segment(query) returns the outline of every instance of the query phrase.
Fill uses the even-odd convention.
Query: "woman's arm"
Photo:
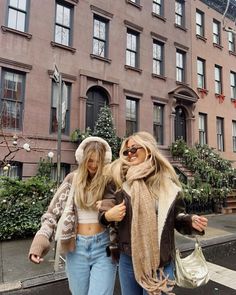
[[[115,185],[111,182],[107,187],[102,201],[98,204],[99,214],[99,221],[101,224],[106,226],[115,221],[120,221],[124,218],[126,210],[126,206],[123,200],[120,204],[117,203],[119,203],[117,199],[117,194],[115,190]]]
[[[73,177],[73,173],[66,176],[63,182],[58,189],[55,194],[49,205],[46,212],[42,215],[41,220],[41,226],[35,236],[31,245],[29,253],[29,257],[33,262],[38,263],[42,261],[41,257],[46,255],[50,248],[50,241],[51,241],[55,231],[57,223],[64,209],[70,190]]]
[[[187,214],[186,211],[185,203],[183,199],[183,195],[181,191],[177,197],[176,203],[175,206],[175,226],[176,230],[180,232],[181,234],[194,235],[199,234],[197,235],[202,235],[206,232],[203,231],[206,229],[208,221],[206,217],[191,214]]]

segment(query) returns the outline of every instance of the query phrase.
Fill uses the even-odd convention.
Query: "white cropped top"
[[[83,209],[77,208],[78,216],[78,223],[81,224],[98,223],[98,212],[97,210],[93,210]]]

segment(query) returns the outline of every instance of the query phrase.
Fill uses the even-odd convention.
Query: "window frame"
[[[109,19],[103,17],[97,14],[94,14],[93,21],[93,38],[92,53],[97,56],[104,58],[108,58],[108,54],[109,38],[108,39],[109,33]],[[103,23],[105,27],[105,39],[100,38],[96,36],[95,35],[95,21],[99,21],[99,25],[101,23]],[[104,55],[102,55],[94,51],[94,41],[96,40],[99,42],[103,42],[104,44]]]
[[[0,176],[6,176],[13,179],[17,179],[21,180],[22,178],[23,163],[21,162],[15,161],[11,161],[7,164],[10,164],[9,170],[5,172],[3,168],[4,168],[4,166],[0,166]],[[14,169],[13,171],[11,170],[12,168]]]
[[[164,144],[164,105],[159,103],[154,102],[153,107],[153,134],[157,142],[157,144],[162,145]],[[158,108],[159,108],[160,112],[160,119],[159,121],[155,121],[155,109]]]
[[[236,122],[234,119],[232,122],[232,149],[235,154],[236,151]]]
[[[153,63],[152,72],[154,75],[163,76],[165,75],[165,68],[164,57],[165,57],[164,53],[164,49],[165,43],[155,39],[153,39]],[[160,57],[158,56],[154,56],[154,47],[156,46],[160,48]],[[159,72],[154,70],[155,67],[155,69],[159,68]],[[156,66],[154,65],[156,62]],[[157,66],[158,64],[159,66],[159,67]]]
[[[221,26],[220,22],[215,19],[213,19],[213,44],[221,45]],[[215,30],[216,28],[216,32]]]
[[[220,117],[216,117],[216,124],[217,140],[217,150],[223,152],[224,150],[224,118]]]
[[[206,73],[205,69],[206,69],[205,65],[206,61],[203,59],[199,57],[197,57],[197,87],[202,89],[206,89]],[[201,65],[202,71],[200,71],[199,66],[199,62],[201,62]],[[201,86],[199,83],[199,78],[201,82]]]
[[[3,108],[4,102],[10,103],[7,105],[10,106],[10,114],[7,114],[7,118],[8,122],[10,119],[10,124],[6,125],[3,122],[2,125],[4,129],[15,130],[22,130],[23,126],[24,105],[25,97],[26,74],[27,73],[15,70],[14,70],[7,68],[2,68],[1,73],[1,93],[0,102],[1,118],[3,118]],[[16,99],[8,97],[4,98],[5,84],[5,75],[8,73],[14,75],[13,78],[14,80],[14,76],[17,75],[22,78],[21,79],[21,86],[18,86],[22,89],[21,90],[19,98]],[[13,80],[11,80],[11,83],[17,83]],[[15,108],[15,111],[13,115],[13,112],[12,112]],[[12,109],[11,107],[11,102],[13,107]],[[19,114],[17,112],[19,108]],[[15,120],[13,116],[14,114],[15,116]],[[13,121],[15,122],[13,127]],[[19,118],[17,119],[18,115],[19,115]],[[17,125],[17,121],[18,120],[19,121]],[[12,88],[9,89],[12,91]]]
[[[207,138],[207,114],[203,113],[199,113],[199,120],[198,124],[199,136],[199,143],[201,146],[208,143]]]
[[[205,16],[204,12],[198,9],[196,9],[196,35],[200,36],[204,38],[205,36]],[[200,18],[200,24],[198,21],[198,17],[197,19],[198,14]]]
[[[65,163],[61,163],[60,166],[60,183],[62,183],[62,182],[65,178],[70,172],[71,168],[71,164]],[[57,179],[57,165],[55,162],[52,166],[51,171],[51,179],[56,181]]]
[[[140,45],[140,33],[132,29],[128,28],[127,27],[126,36],[126,58],[125,65],[131,67],[135,68],[139,68],[139,63]],[[135,49],[132,48],[132,37],[135,37]],[[130,34],[131,38],[131,48],[128,47],[129,40],[128,39]],[[134,56],[134,66],[132,63],[132,53]],[[129,62],[126,61],[129,60]],[[130,54],[129,56],[127,55]]]
[[[70,3],[66,3],[59,0],[56,1],[55,10],[54,31],[54,42],[63,46],[67,46],[70,47],[72,46],[73,38],[73,22],[74,6],[69,4]],[[69,9],[69,15],[70,19],[69,21],[69,25],[65,25],[58,22],[57,21],[57,16],[58,16],[57,12],[57,8],[58,6],[62,6],[64,11],[65,7],[67,9]],[[64,43],[63,40],[62,36],[61,38],[62,32],[60,32],[60,37],[61,41],[58,40],[56,36],[57,32],[57,27],[61,28],[62,29],[68,30],[68,42]]]
[[[185,25],[185,4],[183,0],[175,0],[175,25],[180,26],[178,27],[183,27],[184,29]],[[181,12],[178,11],[177,8],[179,9],[180,7]]]
[[[152,7],[152,11],[155,15],[162,16],[163,18],[164,14],[164,5],[163,0],[153,0]]]
[[[231,52],[235,52],[235,35],[234,33],[230,31],[229,33],[228,31],[228,50]]]
[[[58,131],[58,125],[56,117],[57,110],[57,106],[54,105],[54,98],[56,99],[56,95],[58,95],[58,93],[54,93],[55,90],[54,90],[57,85],[59,91],[59,84],[57,84],[53,79],[51,85],[52,89],[51,102],[51,108],[50,125],[49,123],[50,129],[50,133],[53,134],[57,133]],[[65,128],[63,128],[61,129],[61,133],[65,135],[69,135],[70,125],[70,107],[72,88],[72,83],[68,82],[63,80],[61,84],[61,93],[63,93],[63,84],[64,82],[67,87],[68,91],[67,104],[65,119]],[[56,102],[55,102],[56,105],[58,103]]]
[[[130,96],[126,96],[126,106],[125,110],[126,110],[125,116],[126,120],[126,136],[128,136],[138,131],[138,99],[134,98]],[[128,113],[127,104],[129,102],[134,104],[135,109],[134,110],[134,118],[131,117],[133,116],[128,117],[127,114]],[[131,106],[130,104],[130,113],[132,116],[132,105]],[[131,126],[128,126],[129,125]]]
[[[29,22],[29,16],[30,2],[29,0],[25,0],[25,10],[18,7],[12,6],[11,4],[11,0],[8,0],[7,13],[6,26],[11,29],[26,33],[28,32]],[[24,29],[21,29],[16,26],[9,26],[10,14],[9,16],[10,10],[16,11],[16,13],[17,15],[15,20],[17,24],[18,17],[18,13],[24,14]]]
[[[214,75],[215,87],[214,91],[215,89],[215,94],[222,94],[223,90],[222,79],[222,67],[218,65],[215,65],[214,70]],[[216,69],[219,72],[217,73],[216,74]]]
[[[230,71],[230,91],[231,99],[236,99],[236,72]]]
[[[181,83],[185,83],[186,81],[186,52],[177,48],[176,51],[176,81]],[[181,56],[182,58],[181,64],[178,63],[179,59],[178,56]],[[182,79],[180,80],[179,81],[179,77],[180,75]]]

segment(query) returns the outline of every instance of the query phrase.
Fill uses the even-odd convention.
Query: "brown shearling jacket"
[[[168,204],[164,211],[168,213],[159,219],[159,215],[157,211],[158,225],[158,230],[160,230],[160,266],[166,265],[175,258],[175,238],[174,231],[175,229],[182,234],[189,235],[201,235],[205,232],[197,232],[192,226],[191,215],[186,213],[185,208],[185,204],[182,197],[182,193],[180,190]],[[131,256],[131,229],[132,215],[131,198],[127,192],[123,189],[116,192],[115,185],[110,184],[107,188],[99,214],[99,222],[104,225],[109,225],[105,218],[105,213],[107,210],[115,205],[120,204],[124,199],[126,207],[126,214],[123,220],[117,223],[118,245],[119,251]],[[160,207],[167,202],[159,202],[158,210],[159,212],[165,208]]]

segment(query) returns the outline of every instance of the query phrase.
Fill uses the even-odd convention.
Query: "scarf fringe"
[[[158,269],[159,273],[159,278],[155,278],[151,277],[148,275],[146,275],[143,279],[139,280],[139,284],[147,291],[149,295],[159,295],[163,294],[170,295],[176,295],[172,291],[174,287],[176,281],[168,279],[168,274],[166,277],[163,271],[163,267]]]

